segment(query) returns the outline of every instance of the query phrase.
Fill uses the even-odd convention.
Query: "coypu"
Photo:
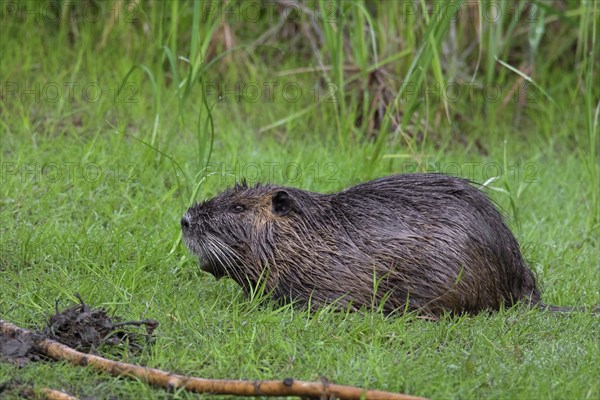
[[[200,259],[202,269],[218,278],[228,275],[248,292],[264,282],[265,288],[275,300],[317,307],[332,303],[353,309],[383,306],[384,313],[408,309],[431,315],[444,313],[475,313],[507,307],[519,302],[556,311],[569,311],[569,308],[546,306],[541,302],[534,275],[524,262],[517,241],[488,197],[466,180],[441,174],[400,174],[362,183],[337,193],[323,194],[270,184],[249,187],[246,183],[238,184],[212,199],[191,207],[181,220],[185,243]]]

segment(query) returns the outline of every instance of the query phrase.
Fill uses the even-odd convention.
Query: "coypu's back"
[[[518,244],[497,210],[484,194],[464,180],[439,174],[405,174],[386,177],[354,186],[338,193],[326,195],[275,185],[237,186],[208,201],[190,208],[182,220],[185,242],[200,258],[203,268],[217,277],[228,275],[248,290],[263,278],[275,299],[319,306],[335,302],[342,306],[363,307],[382,306],[386,312],[405,308],[433,314],[444,312],[475,312],[498,309],[522,300],[537,304],[540,300],[533,275],[524,263]]]

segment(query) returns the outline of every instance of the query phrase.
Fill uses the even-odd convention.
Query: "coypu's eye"
[[[246,208],[244,205],[240,204],[235,204],[231,206],[230,210],[235,213],[239,213],[243,212]]]

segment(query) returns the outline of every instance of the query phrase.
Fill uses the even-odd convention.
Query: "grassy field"
[[[112,2],[58,1],[1,1],[0,84],[1,195],[0,200],[0,318],[30,329],[41,327],[59,299],[61,307],[75,301],[75,294],[126,319],[154,318],[160,321],[155,344],[140,356],[111,355],[126,361],[207,378],[319,380],[323,376],[333,382],[436,398],[596,399],[600,397],[600,317],[585,311],[562,315],[518,308],[493,313],[425,321],[412,315],[387,317],[375,312],[311,314],[245,297],[233,280],[216,280],[199,270],[198,263],[181,242],[179,219],[192,202],[210,197],[240,179],[268,181],[329,193],[368,179],[399,172],[438,171],[490,183],[488,192],[502,209],[540,283],[544,303],[591,306],[600,304],[600,176],[598,124],[600,105],[598,1],[473,1],[448,3],[427,1],[284,2]],[[66,364],[45,362],[19,367],[0,362],[0,384],[11,380],[63,390],[84,399],[201,398],[181,392],[173,393]],[[14,390],[0,396],[19,398]]]

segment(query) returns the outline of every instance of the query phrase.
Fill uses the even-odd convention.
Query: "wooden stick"
[[[16,384],[18,383],[11,384],[10,382],[2,389],[15,392],[19,397],[36,399],[40,398],[46,400],[78,400],[77,398],[58,390],[47,388],[35,389],[33,386],[25,384]]]
[[[66,360],[74,364],[82,366],[91,366],[99,370],[106,371],[115,376],[124,376],[136,378],[153,385],[160,386],[170,390],[175,390],[181,388],[192,392],[244,396],[300,396],[326,398],[380,400],[415,400],[423,398],[402,394],[373,390],[365,390],[356,387],[320,382],[299,381],[292,378],[286,378],[282,380],[270,381],[224,380],[207,379],[174,374],[162,370],[109,360],[99,356],[83,353],[49,339],[37,338],[33,332],[18,327],[10,323],[0,320],[0,332],[6,334],[28,336],[38,351],[56,360]]]
[[[68,394],[54,389],[47,388],[44,388],[40,389],[41,396],[42,395],[48,400],[78,400],[77,398],[72,396]]]

